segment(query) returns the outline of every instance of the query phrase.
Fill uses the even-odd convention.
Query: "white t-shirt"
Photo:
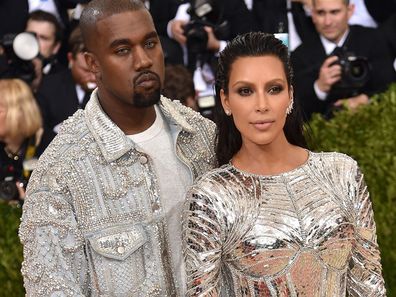
[[[156,109],[156,119],[152,126],[145,131],[134,135],[128,135],[136,144],[138,150],[146,153],[153,162],[156,175],[158,177],[160,197],[168,228],[168,235],[173,267],[176,278],[176,284],[180,296],[184,296],[186,291],[185,284],[185,272],[181,239],[181,214],[187,189],[192,183],[192,176],[188,167],[177,158],[175,151],[175,142],[172,138],[170,129],[157,106]]]

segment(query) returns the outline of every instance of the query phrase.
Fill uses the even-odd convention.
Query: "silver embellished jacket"
[[[103,113],[95,91],[85,110],[80,110],[64,123],[59,133],[42,156],[29,182],[19,234],[24,247],[24,258],[22,269],[27,296],[176,296],[169,254],[167,232],[159,196],[157,178],[153,171],[150,157],[138,151],[132,141]],[[175,142],[176,155],[190,168],[193,178],[215,167],[214,147],[215,127],[213,123],[177,102],[162,97],[159,106],[168,123]]]
[[[385,292],[372,208],[368,192],[361,173],[355,161],[346,155],[335,153],[309,153],[309,161],[292,171],[272,176],[260,176],[243,172],[228,164],[201,177],[188,193],[183,226],[183,241],[186,260],[188,296],[311,296],[362,296],[385,296]]]

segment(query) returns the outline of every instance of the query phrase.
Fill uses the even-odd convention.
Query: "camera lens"
[[[12,181],[0,181],[0,199],[7,200],[17,199],[19,195],[18,192],[18,190],[14,182]]]

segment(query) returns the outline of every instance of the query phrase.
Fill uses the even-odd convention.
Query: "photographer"
[[[184,55],[184,63],[193,74],[195,87],[198,94],[198,105],[201,98],[213,96],[214,68],[217,53],[225,47],[227,41],[239,34],[251,31],[253,27],[252,16],[243,0],[192,0],[180,5],[174,19],[168,23],[168,35],[179,43],[183,47]]]
[[[360,26],[349,26],[348,22],[354,11],[354,6],[347,0],[313,0],[312,19],[318,34],[314,35],[312,39],[305,42],[294,51],[291,56],[295,74],[295,91],[300,100],[307,121],[313,113],[321,113],[327,116],[331,116],[333,110],[338,109],[344,106],[353,109],[369,102],[369,96],[385,89],[396,77],[392,64],[391,55],[386,43],[380,36],[377,30]]]
[[[43,151],[39,145],[42,131],[42,120],[38,106],[28,85],[20,79],[0,79],[0,200],[5,200],[22,201],[24,197],[24,191],[31,172],[34,168],[38,155]]]

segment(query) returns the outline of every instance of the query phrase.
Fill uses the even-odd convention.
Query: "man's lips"
[[[139,75],[135,81],[135,85],[138,86],[147,87],[151,87],[158,82],[158,78],[155,74],[149,73],[145,73],[140,75]]]

